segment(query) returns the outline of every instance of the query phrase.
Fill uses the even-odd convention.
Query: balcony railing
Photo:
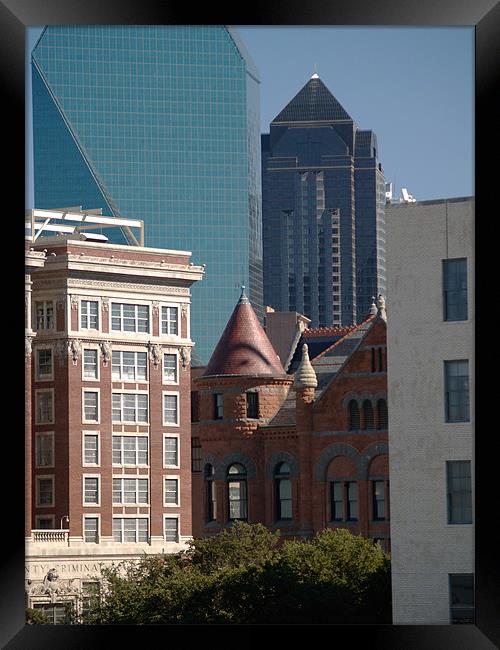
[[[34,543],[50,543],[59,544],[63,543],[68,544],[69,530],[65,529],[36,529],[31,531],[32,533],[32,539]]]

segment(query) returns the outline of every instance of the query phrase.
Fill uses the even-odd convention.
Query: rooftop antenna
[[[318,64],[314,63],[314,71],[311,77],[311,79],[315,79],[319,78],[319,75],[317,73],[317,65]]]

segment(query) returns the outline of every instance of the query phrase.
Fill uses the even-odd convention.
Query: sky
[[[315,71],[324,83],[360,128],[373,130],[377,135],[379,155],[387,182],[393,182],[394,195],[398,197],[403,186],[418,200],[474,196],[474,27],[298,27],[236,26],[237,31],[260,74],[261,132],[269,133],[269,124],[305,84]],[[32,207],[30,138],[27,138],[27,179],[26,208]],[[41,28],[32,27],[27,30],[27,68],[31,49],[41,33]],[[29,101],[30,94],[30,76],[28,72],[26,94]],[[27,101],[27,128],[29,133],[30,109]]]

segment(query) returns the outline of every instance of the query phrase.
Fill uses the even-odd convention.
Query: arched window
[[[215,471],[213,465],[207,464],[205,467],[206,495],[206,522],[215,521],[217,517],[216,485],[215,482]]]
[[[356,400],[351,400],[348,405],[349,417],[349,430],[358,430],[360,427],[360,417],[359,408]]]
[[[248,517],[247,488],[247,473],[245,468],[242,464],[235,463],[230,466],[227,473],[228,489],[228,504],[229,520],[242,520],[246,521]]]
[[[374,429],[374,413],[372,404],[370,400],[365,400],[363,403],[364,425],[364,429]]]
[[[384,399],[380,399],[377,401],[378,423],[378,429],[388,429],[388,417],[387,404]]]
[[[276,520],[292,520],[292,487],[290,477],[290,468],[288,464],[283,461],[276,466],[274,474],[276,511]]]

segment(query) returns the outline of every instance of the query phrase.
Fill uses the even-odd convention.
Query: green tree
[[[26,622],[28,625],[41,624],[49,624],[50,622],[49,618],[44,612],[39,609],[31,608],[26,608]]]
[[[102,597],[90,605],[90,610],[86,615],[86,622],[148,624],[171,623],[390,623],[390,568],[388,555],[370,541],[343,530],[325,530],[309,541],[281,540],[278,532],[273,533],[260,524],[239,523],[211,537],[193,540],[186,551],[175,555],[146,556],[141,561],[125,563],[103,570]]]

